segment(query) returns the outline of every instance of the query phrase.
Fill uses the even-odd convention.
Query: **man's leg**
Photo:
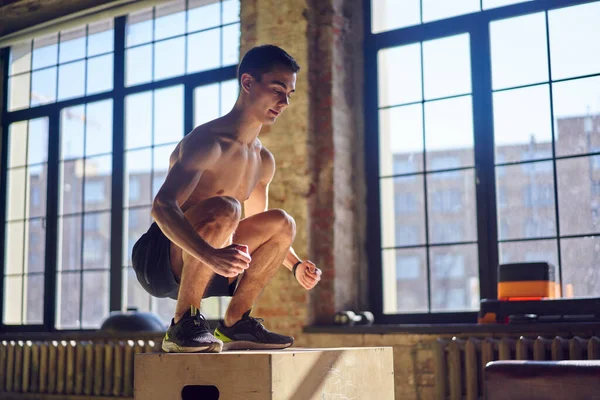
[[[236,199],[228,197],[214,197],[203,201],[186,211],[185,216],[200,236],[213,247],[221,248],[228,243],[240,220],[241,212],[241,206]],[[179,294],[175,311],[175,321],[176,323],[191,306],[199,308],[204,293],[214,274],[211,268],[173,243],[171,243],[171,260],[174,273],[180,280]]]
[[[244,273],[226,312],[223,325],[218,330],[222,339],[233,339],[227,336],[228,329],[238,322],[248,312],[263,289],[273,277],[288,253],[296,232],[295,222],[288,214],[281,210],[270,210],[263,213],[257,214],[241,221],[234,235],[234,242],[247,245],[252,258],[250,266]],[[294,339],[271,333],[266,335],[275,335],[274,343],[259,344],[248,348],[273,348],[286,347],[292,344]],[[243,342],[240,347],[235,344],[229,343],[229,349],[245,348]],[[228,342],[224,346],[228,348]]]
[[[204,293],[214,274],[210,267],[172,243],[171,244],[171,263],[174,275],[179,279],[180,284],[174,319],[175,324],[169,328],[163,346],[164,351],[220,351],[221,343],[210,334],[208,324],[199,320],[192,324],[182,320],[182,324],[178,324],[182,318],[201,318],[201,315],[192,315],[191,307],[200,308],[201,301]],[[220,248],[229,241],[240,220],[241,206],[236,199],[228,197],[213,197],[199,203],[185,212],[185,216],[197,232],[206,242],[215,247]],[[190,315],[186,316],[189,311]]]

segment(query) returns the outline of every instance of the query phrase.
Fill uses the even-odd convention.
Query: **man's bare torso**
[[[248,144],[237,140],[234,134],[228,133],[220,128],[219,119],[196,128],[179,143],[170,157],[170,167],[176,162],[181,151],[188,151],[187,146],[202,146],[208,136],[215,140],[220,148],[219,156],[204,168],[201,178],[189,197],[180,206],[181,210],[185,212],[199,202],[208,198],[216,196],[228,196],[236,198],[241,203],[247,200],[260,179],[264,164],[263,160],[268,153],[257,137],[252,144]]]

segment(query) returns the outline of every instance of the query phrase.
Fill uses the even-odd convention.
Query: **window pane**
[[[420,20],[421,9],[419,0],[407,0],[403,1],[393,0],[371,0],[372,33],[376,33],[419,24]]]
[[[158,315],[166,326],[170,325],[171,320],[173,317],[176,304],[175,300],[168,298],[152,298],[152,308],[153,312],[157,313]],[[207,314],[207,310],[206,303],[213,298],[202,300],[202,312],[208,320],[211,317]],[[214,319],[221,319],[225,316],[217,313],[214,317]],[[215,297],[214,299],[219,299]]]
[[[139,150],[126,152],[125,176],[126,182],[125,205],[130,206],[149,205],[152,203],[151,194],[151,185],[152,153],[150,149]]]
[[[4,274],[20,274],[23,272],[24,228],[25,224],[22,222],[9,222],[5,224],[6,231],[5,246]]]
[[[57,68],[53,67],[33,72],[32,78],[31,106],[34,106],[56,102],[56,80]]]
[[[127,15],[126,32],[126,47],[129,47],[145,43],[152,41],[153,29],[153,9],[149,9]]]
[[[52,34],[34,39],[32,68],[35,70],[50,66],[57,65],[58,49],[58,36],[57,32]]]
[[[158,40],[183,34],[185,31],[186,16],[185,15],[185,0],[179,0],[175,1],[171,1],[165,4],[160,5],[160,4],[155,7],[155,36],[154,40]]]
[[[238,64],[239,60],[240,36],[240,23],[237,24],[229,25],[222,28],[223,42],[223,48],[222,55],[223,57],[221,65],[225,66]]]
[[[22,323],[22,276],[17,276],[15,277],[5,277],[4,284],[4,315],[3,322],[8,325],[13,324],[18,325]]]
[[[86,27],[84,26],[69,30],[60,32],[59,61],[61,64],[71,61],[85,58],[86,52]]]
[[[386,178],[380,180],[381,200],[382,230],[381,235],[383,247],[407,246],[425,244],[425,221],[423,175],[396,178]]]
[[[219,105],[217,101],[219,94],[219,84],[212,84],[210,85],[201,86],[194,89],[194,123],[196,127],[209,121],[219,117]]]
[[[22,121],[11,124],[9,128],[9,149],[8,158],[9,160],[8,164],[10,168],[18,166],[24,166],[27,162],[26,158],[27,152],[27,143],[28,121]]]
[[[220,29],[214,29],[208,31],[192,34],[188,36],[187,45],[187,72],[190,73],[214,69],[220,67],[220,56],[221,44]],[[202,51],[198,51],[197,49],[202,49]]]
[[[600,156],[592,156],[567,159],[557,161],[558,192],[559,204],[560,226],[562,235],[595,233],[600,231],[600,206],[598,201],[600,197]]]
[[[596,38],[600,37],[600,26],[598,22],[600,18],[600,1],[591,3],[549,11],[548,16],[549,20],[550,46],[552,66],[552,79],[554,80],[577,76],[600,73],[600,54],[598,50]]]
[[[59,218],[59,261],[57,265],[57,270],[77,270],[81,269],[82,232],[81,219],[80,215]]]
[[[423,22],[427,22],[451,17],[464,14],[475,12],[480,10],[480,0],[455,0],[451,1],[443,0],[422,0],[423,8]]]
[[[220,23],[220,17],[221,11],[220,2],[217,0],[189,0],[188,9],[188,32],[192,32],[206,29],[212,27],[218,26]]]
[[[85,165],[84,211],[108,210],[111,206],[111,190],[112,168],[112,156],[102,156],[87,159]]]
[[[475,199],[475,184],[474,169],[467,170],[428,174],[427,179],[430,243],[445,243],[477,240],[477,229]],[[450,229],[446,228],[449,224]]]
[[[499,89],[547,81],[548,77],[548,64],[545,17],[544,13],[537,13],[524,16],[491,22],[490,27],[491,56],[493,89]]]
[[[153,92],[146,92],[137,94],[130,95],[125,98],[125,127],[126,149],[130,149],[149,146],[152,144],[152,118],[153,114],[152,105]]]
[[[26,168],[21,167],[19,168],[9,170],[7,174],[8,201],[7,208],[7,219],[12,220],[23,219],[25,215],[25,202]]]
[[[493,93],[494,133],[496,152],[496,157],[507,163],[512,162],[548,158],[552,158],[552,132],[550,112],[550,98],[548,85],[541,85],[532,87]]]
[[[183,37],[173,39],[155,43],[154,56],[154,80],[160,80],[185,74],[185,41]]]
[[[27,197],[26,206],[26,218],[44,217],[46,214],[46,203],[47,181],[47,164],[42,165],[38,165],[27,168],[27,188],[26,193]]]
[[[29,73],[18,75],[8,78],[8,90],[9,94],[8,107],[8,111],[14,111],[19,109],[28,108],[30,103],[30,82],[31,78]]]
[[[57,278],[57,313],[56,324],[58,329],[76,329],[80,328],[80,297],[81,289],[80,272],[74,273],[58,273]]]
[[[600,238],[596,237],[585,237],[587,238],[565,239],[561,239],[561,247],[563,290],[563,296],[568,297],[597,296],[600,289],[600,280],[598,279],[600,255]]]
[[[123,249],[123,264],[130,267],[132,264],[131,258],[133,247],[138,240],[149,228],[151,224],[151,220],[150,207],[143,207],[145,208],[125,209],[124,212],[124,220],[126,224],[124,227],[123,240],[124,238]]]
[[[519,239],[552,236],[556,235],[553,166],[551,161],[544,161],[496,168],[496,186],[504,191],[502,206],[498,210],[498,231],[499,239]]]
[[[533,1],[531,0],[483,0],[483,10],[501,7],[514,4],[530,1]]]
[[[26,40],[28,41],[20,42],[11,46],[10,49],[9,74],[14,75],[24,72],[28,72],[31,68],[32,56],[31,52],[32,50],[32,44],[31,40]]]
[[[379,107],[414,102],[422,100],[421,59],[421,44],[415,44],[378,51],[378,58]]]
[[[102,321],[108,316],[109,304],[109,275],[108,271],[104,272],[94,272],[88,271],[83,273],[83,288],[82,321],[82,328],[99,328]]]
[[[126,291],[125,296],[127,308],[135,308],[141,312],[146,312],[150,311],[150,296],[142,287],[138,281],[133,268],[123,268],[123,286]]]
[[[58,100],[63,100],[76,97],[82,97],[85,93],[85,60],[81,61],[75,62],[59,66],[59,77],[58,96]]]
[[[425,248],[417,248],[415,249],[389,250],[383,250],[382,254],[383,262],[383,293],[384,299],[383,304],[383,313],[403,313],[428,312],[427,268]]]
[[[88,57],[113,51],[114,43],[114,35],[113,18],[108,20],[102,21],[91,24],[88,27],[88,34],[87,53]]]
[[[176,142],[180,141],[184,136],[183,117],[184,112],[183,107],[184,96],[183,93],[183,86],[182,85],[156,90],[154,94],[154,144],[157,145]]]
[[[431,99],[469,93],[471,92],[471,78],[470,57],[469,34],[460,35],[429,41],[423,43],[423,68],[425,99]]]
[[[77,213],[82,211],[83,175],[83,160],[74,160],[76,161],[60,162],[60,188],[59,193],[61,197],[61,200],[60,204],[61,208],[59,212],[61,215],[68,214]]]
[[[600,77],[572,80],[553,84],[553,102],[556,145],[556,151],[558,156],[595,152],[600,146],[600,123],[599,119],[600,113]]]
[[[473,154],[473,133],[472,100],[470,95],[456,98],[425,103],[425,129],[427,165],[428,170],[469,166],[474,165]],[[435,161],[439,156],[455,155],[460,161],[458,165],[440,163]]]
[[[86,109],[86,156],[110,153],[112,152],[112,132],[113,128],[112,111],[113,105],[111,100],[101,101],[87,104]]]
[[[105,212],[103,213],[89,213],[84,215],[84,228],[83,263],[84,269],[110,269],[110,238],[111,220],[110,213]]]
[[[226,114],[232,110],[238,97],[239,91],[239,85],[237,80],[230,80],[221,83],[221,110],[220,115],[222,116]]]
[[[126,86],[131,86],[143,83],[150,82],[152,79],[152,58],[153,50],[151,44],[126,50],[126,73],[125,82]]]
[[[380,175],[385,176],[395,174],[405,174],[423,171],[423,153],[422,104],[413,105],[380,110],[379,114],[380,118],[379,126],[380,130],[379,136],[380,158]]]
[[[87,86],[86,90],[88,95],[112,90],[113,86],[113,54],[88,59],[87,72]]]
[[[24,315],[25,319],[23,322],[26,324],[43,324],[44,290],[44,274],[34,275],[25,276],[25,281],[24,286],[25,290]]]
[[[26,234],[27,242],[27,265],[24,272],[33,273],[44,273],[45,251],[45,225],[40,217],[29,221],[28,221]]]
[[[28,153],[28,165],[43,163],[47,161],[48,145],[48,118],[38,118],[29,121]]]
[[[60,160],[68,159],[79,158],[84,157],[84,131],[85,109],[83,105],[63,109],[61,112],[61,151]]]
[[[479,292],[478,257],[477,244],[457,246],[446,246],[430,248],[431,276],[431,312],[437,312],[475,311],[479,309],[480,297]]]
[[[240,19],[240,0],[223,0],[222,5],[223,9],[222,22],[223,24],[227,24],[241,20]]]
[[[556,240],[532,240],[534,241],[515,242],[499,243],[499,256],[501,264],[523,262],[547,262],[557,267],[558,269],[558,261]]]
[[[164,182],[166,178],[170,165],[170,157],[173,152],[175,145],[169,145],[165,146],[155,147],[154,152],[154,165],[153,163],[154,172],[152,184],[152,198],[154,199],[160,188]]]

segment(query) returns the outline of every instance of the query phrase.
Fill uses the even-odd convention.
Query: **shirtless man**
[[[280,349],[293,345],[293,338],[268,331],[257,318],[250,316],[251,306],[282,264],[292,271],[298,282],[309,291],[320,281],[321,272],[310,260],[302,261],[291,247],[295,234],[295,221],[285,211],[278,209],[268,210],[268,188],[275,171],[275,161],[272,154],[259,141],[258,136],[263,125],[273,124],[289,104],[291,94],[295,91],[296,73],[300,69],[295,60],[279,47],[267,45],[253,48],[245,55],[238,68],[239,96],[232,110],[226,115],[196,128],[179,143],[170,157],[170,167],[166,180],[153,201],[152,214],[155,222],[133,247],[132,259],[138,280],[145,290],[155,297],[170,297],[177,300],[175,314],[161,345],[165,352],[217,352],[235,349]],[[232,296],[228,309],[213,335],[203,315],[198,311],[202,299],[213,296]],[[242,202],[245,216],[242,220]]]

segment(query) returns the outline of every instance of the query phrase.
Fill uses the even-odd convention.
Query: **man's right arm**
[[[151,214],[166,237],[182,249],[203,262],[208,262],[206,257],[213,249],[192,227],[180,207],[189,197],[198,183],[205,169],[215,161],[220,155],[221,149],[219,144],[212,138],[203,137],[191,139],[197,143],[181,143],[177,159],[169,171],[164,183],[158,192],[153,202]]]

